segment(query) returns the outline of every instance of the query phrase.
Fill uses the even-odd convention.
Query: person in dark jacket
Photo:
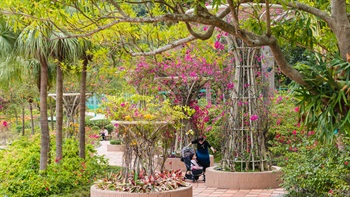
[[[203,168],[204,182],[205,180],[205,172],[206,168],[210,166],[209,147],[215,154],[215,149],[210,145],[208,141],[207,142],[203,136],[201,136],[197,139],[192,141],[188,146],[191,146],[192,144],[196,144],[197,146],[196,154],[197,158],[198,164],[203,167]]]

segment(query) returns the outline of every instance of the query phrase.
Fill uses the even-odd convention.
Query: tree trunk
[[[22,109],[22,136],[26,135],[25,134],[25,109],[23,104]]]
[[[53,132],[54,128],[54,123],[53,119],[54,121],[53,116],[53,99],[50,99],[50,111],[51,123],[50,121],[51,125],[51,129]]]
[[[85,98],[86,92],[86,70],[88,62],[88,59],[86,58],[83,63],[80,86],[80,96],[79,111],[80,115],[79,130],[80,137],[79,144],[79,157],[86,159],[85,158],[85,120],[86,100],[86,96]]]
[[[63,116],[63,74],[60,66],[58,64],[57,66],[56,86],[56,160],[59,161],[62,157],[62,134]]]
[[[48,76],[48,65],[45,57],[40,57],[41,72],[40,77],[41,75],[40,84],[40,116],[41,136],[41,140],[40,161],[40,170],[46,170],[47,168],[48,163],[48,159],[50,140],[48,124],[47,103],[47,98]]]
[[[33,111],[32,106],[32,102],[29,102],[30,115],[31,119],[31,134],[34,135],[35,134],[34,125]]]

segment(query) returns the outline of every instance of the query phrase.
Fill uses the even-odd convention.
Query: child
[[[196,159],[196,155],[194,154],[193,153],[191,160],[191,168],[193,177],[193,181],[197,181],[199,177],[203,172],[203,167],[198,164]]]
[[[196,155],[194,153],[191,159],[191,170],[203,170],[203,167],[198,164],[196,159]]]

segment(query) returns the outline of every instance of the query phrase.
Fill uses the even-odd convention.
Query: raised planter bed
[[[164,167],[167,170],[176,170],[180,169],[185,172],[186,171],[186,167],[184,163],[184,162],[181,161],[181,158],[167,158],[165,162]],[[214,166],[214,156],[212,155],[210,155],[210,166]]]
[[[108,190],[102,190],[97,188],[93,185],[90,189],[90,197],[192,197],[193,195],[192,186],[186,187],[181,187],[175,190],[161,192],[149,193],[135,193],[123,192],[119,192]]]
[[[279,178],[281,177],[282,173],[279,167],[273,167],[274,169],[273,171],[255,172],[235,172],[219,171],[214,169],[214,166],[206,169],[206,183],[205,181],[206,186],[214,188],[231,189],[262,189],[275,188],[279,188],[282,182]]]
[[[123,152],[124,150],[124,145],[115,145],[107,144],[107,151],[114,152]]]

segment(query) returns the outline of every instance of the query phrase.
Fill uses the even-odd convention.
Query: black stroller
[[[185,179],[189,179],[193,181],[193,182],[198,181],[200,175],[201,176],[203,174],[203,170],[201,169],[196,169],[192,170],[191,167],[191,160],[193,156],[194,154],[195,156],[195,150],[191,147],[184,147],[181,151],[181,161],[185,163],[186,167]]]

